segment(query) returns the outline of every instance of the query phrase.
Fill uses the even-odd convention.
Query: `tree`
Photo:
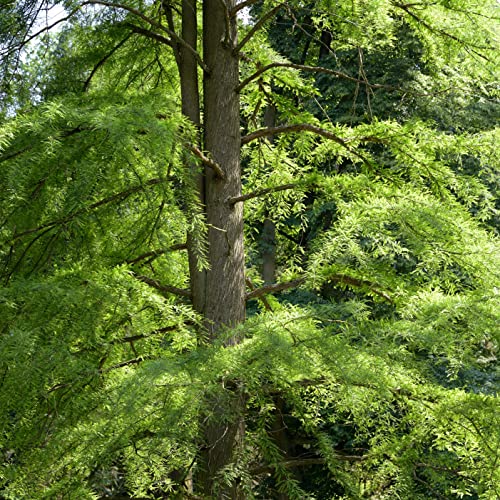
[[[2,227],[2,409],[3,494],[6,498],[93,497],[127,491],[132,497],[181,495],[214,498],[305,498],[446,497],[495,498],[498,475],[494,410],[498,261],[498,242],[491,229],[495,214],[496,131],[487,114],[495,112],[493,14],[496,5],[459,1],[412,5],[389,2],[298,2],[250,1],[112,2],[96,0],[65,2],[68,26],[28,61],[17,54],[35,34],[31,26],[40,11],[39,2],[9,2],[0,18],[5,69],[16,55],[23,79],[2,74],[6,102],[1,132]],[[279,283],[259,285],[259,233],[262,220],[274,225]],[[458,81],[463,88],[464,110],[476,106],[478,119],[449,129],[444,107],[434,104],[446,82],[447,95],[457,93]],[[365,115],[350,121],[338,116],[351,94],[355,105],[363,89]],[[387,54],[399,49],[407,71],[397,82]],[[238,14],[251,5],[253,16],[239,21]]]

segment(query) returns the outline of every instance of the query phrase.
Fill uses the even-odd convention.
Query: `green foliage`
[[[94,16],[83,10],[68,26],[26,57],[4,104],[0,126],[0,412],[0,493],[5,499],[139,497],[154,498],[183,496],[185,480],[198,471],[204,424],[217,418],[229,425],[236,416],[220,411],[236,396],[242,400],[246,428],[243,446],[219,475],[219,487],[238,481],[246,498],[495,499],[499,494],[498,348],[499,344],[498,138],[493,19],[496,3],[456,0],[409,6],[380,0],[289,2],[244,47],[241,82],[268,64],[281,64],[261,73],[240,90],[243,136],[266,126],[265,109],[276,109],[275,126],[298,125],[294,132],[256,140],[241,147],[244,193],[267,192],[245,201],[247,275],[259,286],[262,219],[272,219],[276,230],[277,279],[286,291],[249,304],[247,321],[208,342],[202,319],[194,312],[184,291],[189,287],[188,259],[182,250],[188,232],[193,237],[199,268],[206,268],[207,229],[190,170],[184,164],[197,161],[185,146],[199,133],[181,116],[174,59],[170,49],[130,31],[129,21],[140,24],[137,18],[106,8]],[[17,1],[0,12],[0,26],[27,26]],[[266,0],[253,6],[254,23],[278,3]],[[291,67],[289,63],[323,67],[337,75]],[[151,15],[149,2],[129,2],[131,6]],[[299,128],[303,123],[322,131],[322,136]],[[227,345],[235,335],[245,339],[239,345]],[[0,46],[12,42],[1,29]],[[240,39],[253,28],[242,23]],[[295,279],[296,290],[284,284]]]

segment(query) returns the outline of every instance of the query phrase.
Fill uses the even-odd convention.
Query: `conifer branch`
[[[239,202],[243,202],[256,197],[262,196],[266,194],[287,190],[293,189],[299,186],[299,183],[291,183],[268,188],[265,188],[239,196],[228,198],[227,203],[232,206]]]
[[[277,468],[292,468],[323,464],[326,464],[326,459],[321,457],[313,457],[309,458],[300,458],[288,460],[279,463],[260,466],[255,468],[250,471],[252,475],[258,475],[271,472]],[[335,459],[347,461],[362,461],[366,459],[366,456],[360,455],[351,455],[335,452]]]
[[[195,146],[190,144],[186,144],[186,147],[197,157],[202,161],[202,163],[211,168],[215,173],[218,178],[223,179],[226,177],[224,172],[218,163],[211,159],[202,152],[199,148]]]
[[[125,23],[125,26],[129,27],[133,33],[142,35],[146,37],[157,41],[161,43],[169,46],[173,48],[174,44],[171,40],[159,34],[136,25],[132,23]]]
[[[157,257],[170,252],[187,249],[187,243],[181,243],[179,244],[175,244],[171,246],[166,248],[162,248],[150,251],[140,255],[132,259],[129,259],[125,261],[128,264],[134,264],[150,257]]]
[[[191,298],[191,293],[189,290],[183,289],[173,286],[168,285],[164,285],[160,283],[154,279],[149,277],[132,273],[132,275],[138,280],[149,285],[150,286],[164,293],[172,294],[184,297]]]
[[[331,281],[340,284],[345,284],[357,288],[366,288],[376,295],[381,297],[391,303],[393,303],[392,298],[387,293],[383,291],[375,284],[370,281],[360,279],[344,274],[332,274],[324,281]],[[254,290],[246,294],[246,300],[255,299],[267,294],[279,292],[299,287],[306,282],[306,277],[302,277],[291,281],[264,286]]]
[[[30,234],[65,223],[69,222],[78,216],[82,214],[118,200],[122,201],[131,195],[144,189],[147,187],[166,182],[167,179],[161,178],[153,178],[143,184],[136,186],[110,196],[83,208],[79,209],[65,217],[51,221],[36,227],[17,233],[12,237],[11,242]]]
[[[474,45],[468,42],[466,42],[460,38],[442,29],[438,29],[434,28],[430,25],[423,19],[410,10],[411,4],[403,4],[396,2],[392,4],[401,9],[432,33],[437,33],[446,38],[453,40],[459,44],[464,47],[467,52],[470,51],[481,58],[489,62],[492,62],[488,57],[474,49],[491,50],[489,47],[483,46]]]
[[[258,30],[261,29],[264,24],[279,10],[286,4],[280,3],[269,11],[261,16],[258,22],[251,28],[247,34],[241,41],[234,49],[234,54],[238,54],[241,50],[251,39]]]
[[[283,68],[289,68],[303,71],[327,74],[330,75],[360,84],[363,84],[371,88],[385,88],[391,90],[397,90],[397,87],[381,84],[371,84],[364,80],[361,80],[344,73],[336,71],[320,66],[311,66],[292,63],[279,62],[275,62],[264,66],[262,66],[254,73],[241,82],[236,89],[238,93],[246,86],[265,72],[271,69],[280,67]]]
[[[254,140],[279,134],[286,133],[302,132],[303,131],[312,133],[333,141],[342,146],[352,154],[360,159],[371,168],[372,166],[369,160],[361,154],[354,150],[348,145],[347,141],[341,138],[329,131],[311,124],[303,123],[301,124],[294,124],[263,128],[255,131],[242,137],[241,144],[244,145]]]
[[[300,124],[282,125],[280,126],[263,128],[255,131],[242,137],[241,142],[243,146],[254,140],[279,134],[288,133],[300,132],[304,131],[313,133],[326,138],[335,142],[348,149],[350,149],[346,141],[329,131],[311,124],[304,123]]]
[[[91,72],[89,76],[86,80],[83,86],[83,91],[86,92],[88,88],[93,77],[100,67],[104,65],[112,55],[130,39],[131,35],[129,34],[109,51],[94,67]]]
[[[147,360],[154,359],[150,356],[141,357],[143,356],[135,358],[129,360],[123,361],[114,365],[113,365],[108,368],[104,369],[100,369],[99,371],[101,374],[109,372],[116,369],[123,368],[123,367],[135,365]]]

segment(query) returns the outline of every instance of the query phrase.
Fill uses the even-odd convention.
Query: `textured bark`
[[[240,151],[240,122],[239,97],[235,89],[239,82],[238,65],[238,56],[232,52],[237,42],[236,17],[229,17],[228,11],[235,6],[235,0],[203,0],[203,45],[204,59],[210,71],[204,78],[204,148],[221,167],[225,174],[225,179],[219,179],[210,169],[206,173],[205,198],[207,221],[209,228],[208,240],[209,244],[208,259],[210,265],[205,286],[205,296],[204,313],[207,329],[213,339],[224,326],[234,326],[245,320],[245,291],[243,235],[243,208],[241,204],[231,206],[226,200],[241,195]],[[236,343],[237,339],[230,341]]]
[[[202,311],[210,340],[214,340],[225,327],[234,327],[245,320],[245,294],[243,228],[243,204],[230,205],[226,200],[241,195],[240,149],[241,145],[239,97],[236,89],[239,79],[238,56],[234,50],[237,44],[237,33],[236,18],[229,15],[229,10],[235,7],[235,0],[203,0],[203,47],[204,61],[210,71],[204,74],[204,148],[213,160],[219,164],[225,174],[223,180],[208,168],[205,177],[205,202],[208,227],[208,260],[210,267],[206,274]],[[208,419],[204,426],[205,446],[200,458],[198,477],[202,492],[208,498],[243,498],[235,485],[218,487],[218,480],[224,467],[231,463],[239,449],[242,442],[244,430],[243,413],[244,403],[236,388],[226,387],[221,399],[213,397],[207,401],[210,409]],[[234,337],[228,340],[228,344],[235,344],[241,339]]]
[[[200,127],[200,104],[197,65],[197,61],[193,53],[184,46],[179,46],[177,61],[179,71],[181,88],[182,112],[195,126],[198,131]],[[187,238],[191,296],[194,309],[199,313],[203,313],[205,298],[205,290],[206,272],[198,270],[198,256],[194,248],[196,244],[192,235],[188,234]],[[197,13],[196,0],[182,0],[182,39],[195,50],[197,46]],[[205,167],[191,163],[187,165],[191,172],[200,203],[203,207],[205,202],[204,185],[205,176],[204,171]]]

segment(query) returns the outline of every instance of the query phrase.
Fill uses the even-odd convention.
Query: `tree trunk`
[[[200,127],[200,105],[197,62],[194,54],[183,45],[179,45],[177,61],[180,78],[181,90],[182,112],[195,126],[198,131]],[[205,300],[205,291],[206,271],[198,269],[198,254],[195,249],[196,243],[192,235],[188,234],[187,238],[191,296],[193,308],[203,315]],[[193,49],[197,49],[197,9],[196,0],[182,0],[182,37]],[[193,181],[201,207],[205,205],[205,167],[191,164],[187,166],[191,171]]]
[[[262,276],[265,284],[273,284],[276,280],[276,227],[274,222],[270,219],[267,216],[264,221],[261,239],[262,257]],[[269,104],[266,109],[264,115],[264,126],[270,128],[276,126],[276,108],[273,104]],[[268,139],[271,143],[275,141],[272,135]]]
[[[229,205],[226,199],[241,195],[240,149],[240,116],[239,95],[235,90],[239,81],[238,54],[233,53],[237,42],[237,31],[236,18],[228,15],[235,4],[234,0],[203,0],[203,48],[204,60],[210,72],[204,75],[203,87],[204,103],[204,148],[224,171],[225,177],[221,180],[208,168],[205,180],[205,200],[208,229],[208,260],[210,267],[206,274],[203,304],[203,314],[210,341],[214,340],[225,327],[234,327],[245,320],[245,296],[243,226],[243,208],[241,203]],[[244,428],[242,415],[244,403],[235,388],[225,388],[220,399],[208,401],[210,412],[208,422],[205,426],[205,448],[200,461],[200,480],[203,493],[210,498],[240,498],[236,485],[225,489],[214,489],[218,473],[231,462],[242,441]],[[226,343],[237,344],[241,339],[233,336]]]

